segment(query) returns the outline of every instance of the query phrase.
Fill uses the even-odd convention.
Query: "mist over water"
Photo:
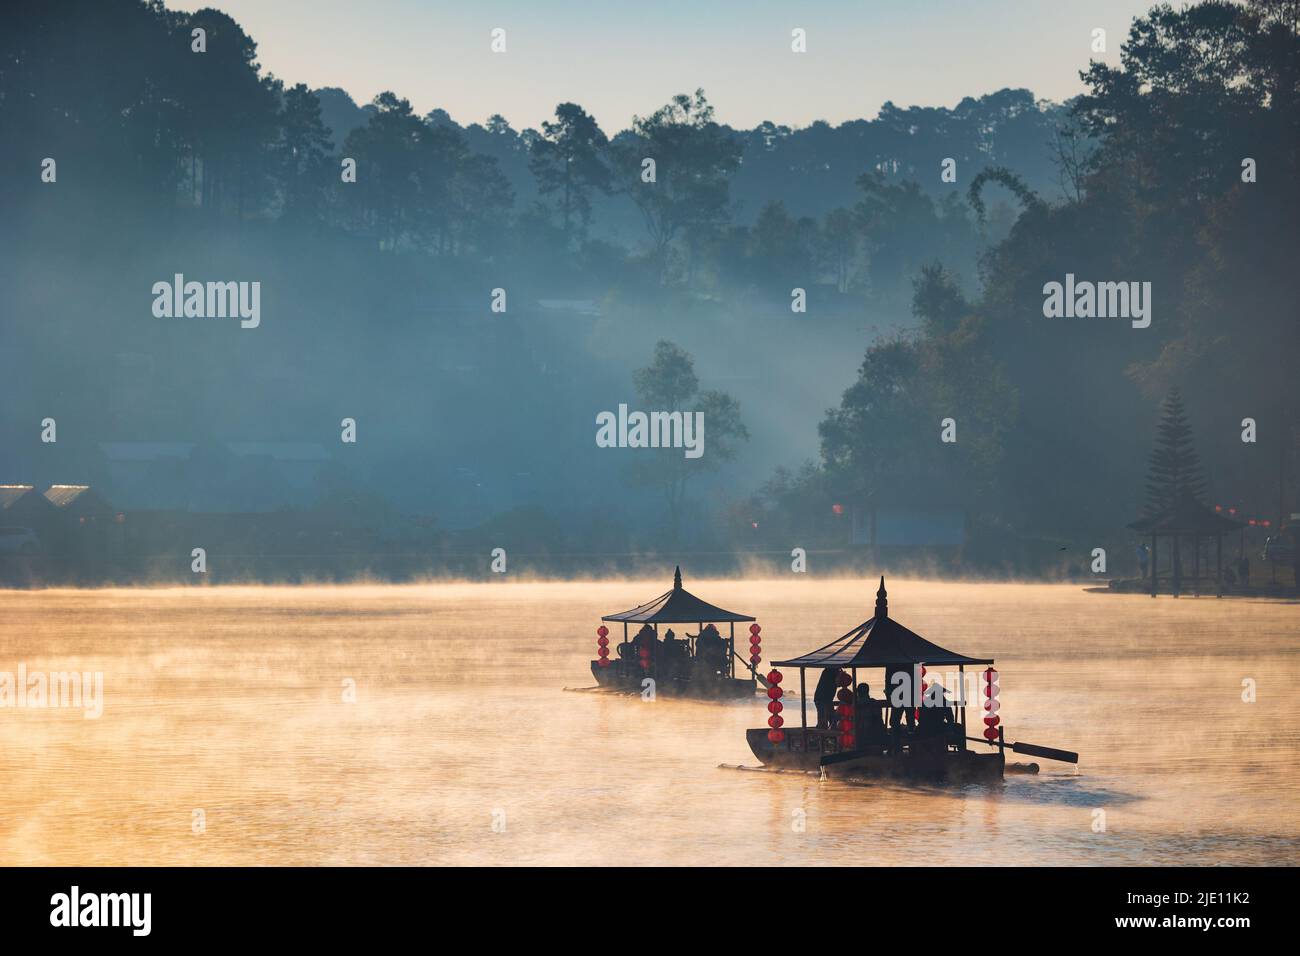
[[[0,862],[7,864],[999,864],[1294,864],[1300,857],[1300,785],[1293,770],[1300,718],[1290,698],[1300,674],[1293,605],[1277,602],[1084,594],[1077,586],[889,581],[891,614],[926,638],[960,652],[997,658],[1007,737],[1081,752],[1080,770],[1043,760],[1039,777],[1009,776],[1003,785],[945,790],[818,781],[816,777],[719,769],[719,763],[755,765],[742,731],[765,721],[764,703],[710,704],[564,692],[593,684],[589,670],[600,615],[639,604],[664,590],[662,581],[0,591],[0,671],[104,671],[103,716],[89,721],[74,709],[1,709]],[[757,615],[768,661],[824,644],[872,614],[874,582],[798,580],[692,581],[692,590],[707,600]],[[787,676],[789,718],[798,721],[797,673]],[[1257,683],[1257,703],[1241,702],[1246,677]],[[345,679],[356,681],[356,703],[343,703]],[[193,833],[194,810],[203,810],[204,832]],[[1105,832],[1094,832],[1096,810],[1105,810]]]

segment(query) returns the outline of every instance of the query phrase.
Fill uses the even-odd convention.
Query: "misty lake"
[[[1080,752],[1080,768],[1045,761],[1038,777],[1010,776],[999,785],[943,789],[818,781],[816,777],[722,769],[719,764],[754,764],[743,730],[765,723],[765,699],[727,704],[615,697],[564,690],[588,687],[599,616],[644,602],[666,589],[662,581],[0,591],[0,672],[103,672],[102,716],[92,720],[73,708],[0,708],[0,864],[997,864],[1244,864],[1300,862],[1300,711],[1289,695],[1300,679],[1296,603],[1090,594],[1072,586],[889,580],[890,614],[921,635],[953,650],[997,659],[1007,737]],[[758,616],[769,660],[821,646],[872,615],[875,580],[689,581],[700,598]]]

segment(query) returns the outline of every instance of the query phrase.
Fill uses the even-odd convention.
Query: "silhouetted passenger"
[[[885,701],[871,699],[869,685],[863,682],[858,685],[855,698],[856,736],[859,750],[869,745],[878,750],[885,738],[885,732],[882,711]]]
[[[659,648],[659,641],[652,625],[647,624],[642,627],[633,640],[637,653],[638,659],[642,657],[642,648],[648,648],[650,660],[654,661],[658,656]]]
[[[823,669],[814,693],[814,699],[817,715],[817,729],[830,729],[835,719],[834,707],[839,676],[841,672],[840,668],[833,667]]]
[[[908,730],[915,727],[914,701],[912,691],[913,674],[908,668],[887,668],[886,679],[887,704],[889,717],[888,733],[891,753],[901,753]]]
[[[946,737],[953,722],[953,716],[949,707],[945,689],[936,682],[926,692],[920,709],[919,734],[926,737]]]
[[[696,640],[696,656],[700,669],[710,674],[716,674],[725,667],[726,659],[726,647],[725,642],[714,625],[709,624],[701,631]]]
[[[672,629],[667,629],[661,647],[661,657],[659,663],[659,674],[662,679],[673,679],[685,669],[689,656],[685,641],[678,639]]]

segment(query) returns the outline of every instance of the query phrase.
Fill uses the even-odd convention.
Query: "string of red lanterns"
[[[761,652],[761,638],[760,636],[761,628],[759,624],[755,622],[750,625],[750,664],[755,667],[762,661]]]
[[[838,727],[839,733],[839,742],[842,750],[849,751],[856,749],[854,693],[851,688],[852,678],[849,673],[841,671],[837,679],[840,686],[837,696],[838,703],[836,707],[836,712],[839,717]]]
[[[998,727],[1000,720],[998,713],[1000,706],[998,700],[999,687],[998,678],[998,672],[990,666],[983,673],[985,687],[983,692],[986,699],[983,705],[985,714],[983,721],[986,726],[984,737],[990,742],[995,742],[999,737]]]
[[[602,624],[597,628],[598,640],[598,665],[603,668],[610,666],[608,642],[608,628]]]
[[[771,743],[778,744],[784,741],[785,735],[782,729],[784,721],[781,715],[783,708],[781,701],[784,692],[780,686],[783,676],[778,670],[772,670],[767,676],[768,685],[767,694],[769,698],[768,708],[770,715],[768,721],[769,727],[768,738]]]

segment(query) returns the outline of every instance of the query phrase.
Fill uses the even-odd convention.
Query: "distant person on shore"
[[[823,669],[814,693],[814,699],[817,715],[817,729],[829,729],[833,724],[835,699],[841,669],[837,667],[829,667]]]
[[[1144,579],[1148,576],[1149,558],[1149,549],[1145,542],[1140,542],[1136,549],[1136,553],[1140,571],[1139,578]]]

